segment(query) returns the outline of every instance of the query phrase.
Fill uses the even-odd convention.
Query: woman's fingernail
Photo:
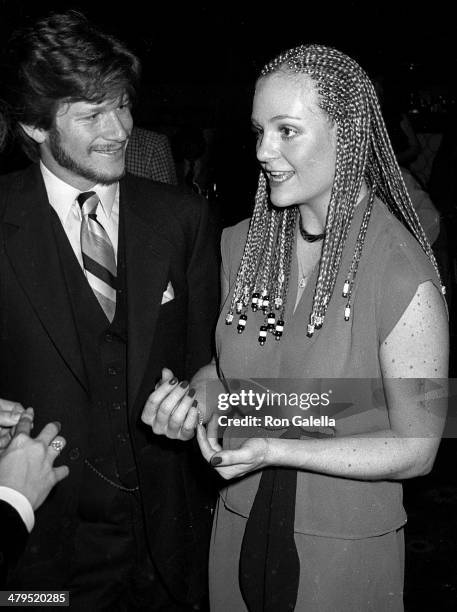
[[[180,384],[180,385],[182,388],[186,388],[189,384],[189,382],[185,380],[183,380]]]
[[[193,388],[189,389],[189,390],[187,394],[190,397],[194,397],[196,392],[197,391]]]
[[[169,382],[170,385],[175,385],[178,381],[179,380],[175,377],[173,377]]]
[[[57,421],[54,421],[53,423],[60,431],[61,427],[61,423]]]
[[[198,403],[198,401],[197,400],[193,400],[192,404],[191,406],[195,408],[197,407]]]
[[[198,423],[199,425],[203,425],[203,416],[200,410],[198,410]],[[198,403],[195,399],[192,405],[193,407],[196,407]],[[194,405],[195,403],[195,406]]]
[[[216,466],[218,465],[222,462],[222,458],[219,456],[213,456],[210,461],[210,463],[212,466]]]

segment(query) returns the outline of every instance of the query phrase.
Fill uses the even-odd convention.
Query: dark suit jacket
[[[15,563],[24,549],[26,544],[28,533],[26,526],[17,511],[11,505],[4,501],[0,500],[0,588],[3,587],[9,567]]]
[[[213,321],[216,315],[218,286],[212,240],[207,236],[207,211],[205,202],[176,188],[127,175],[120,183],[120,210],[125,226],[128,327],[128,415],[150,546],[158,569],[174,594],[188,601],[198,600],[206,578],[206,549],[210,516],[210,502],[201,475],[205,468],[192,443],[183,443],[156,436],[139,419],[147,397],[160,377],[163,365],[172,368],[178,377],[189,377],[210,358]],[[52,419],[60,421],[67,444],[59,460],[70,466],[70,476],[57,486],[37,513],[36,525],[13,583],[24,588],[59,588],[65,584],[72,551],[78,492],[88,445],[91,405],[86,374],[52,229],[50,208],[39,168],[34,165],[24,171],[0,178],[0,396],[35,408],[35,432]],[[173,285],[175,299],[160,305],[169,281]]]

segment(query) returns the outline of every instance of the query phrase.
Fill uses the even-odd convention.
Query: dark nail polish
[[[222,458],[219,456],[213,456],[210,461],[210,463],[212,466],[216,466],[218,465],[222,462]]]
[[[182,388],[186,388],[189,384],[189,382],[185,380],[183,380],[180,384],[180,385]]]
[[[195,399],[192,403],[192,407],[195,408],[197,407],[198,403],[197,399],[196,401]]]
[[[193,388],[191,388],[190,390],[189,388],[188,395],[190,397],[194,397],[194,396],[196,392],[197,391]]]
[[[170,385],[175,385],[178,381],[179,380],[175,377],[173,377],[169,382]]]

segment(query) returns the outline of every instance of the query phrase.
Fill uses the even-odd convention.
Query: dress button
[[[78,447],[75,447],[70,450],[69,455],[70,460],[74,461],[80,458],[80,451]]]

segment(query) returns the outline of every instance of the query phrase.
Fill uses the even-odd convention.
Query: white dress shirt
[[[4,501],[12,506],[19,514],[26,526],[29,534],[32,530],[35,522],[33,509],[28,499],[22,494],[16,490],[9,487],[0,486],[0,500]]]
[[[83,270],[80,235],[82,216],[80,207],[76,199],[82,191],[75,188],[63,181],[51,172],[41,161],[40,166],[50,204],[56,212],[60,220],[71,245],[81,267]],[[113,246],[117,263],[119,215],[119,182],[108,185],[96,185],[83,191],[95,191],[100,199],[100,203],[97,209],[97,218],[107,233]]]

